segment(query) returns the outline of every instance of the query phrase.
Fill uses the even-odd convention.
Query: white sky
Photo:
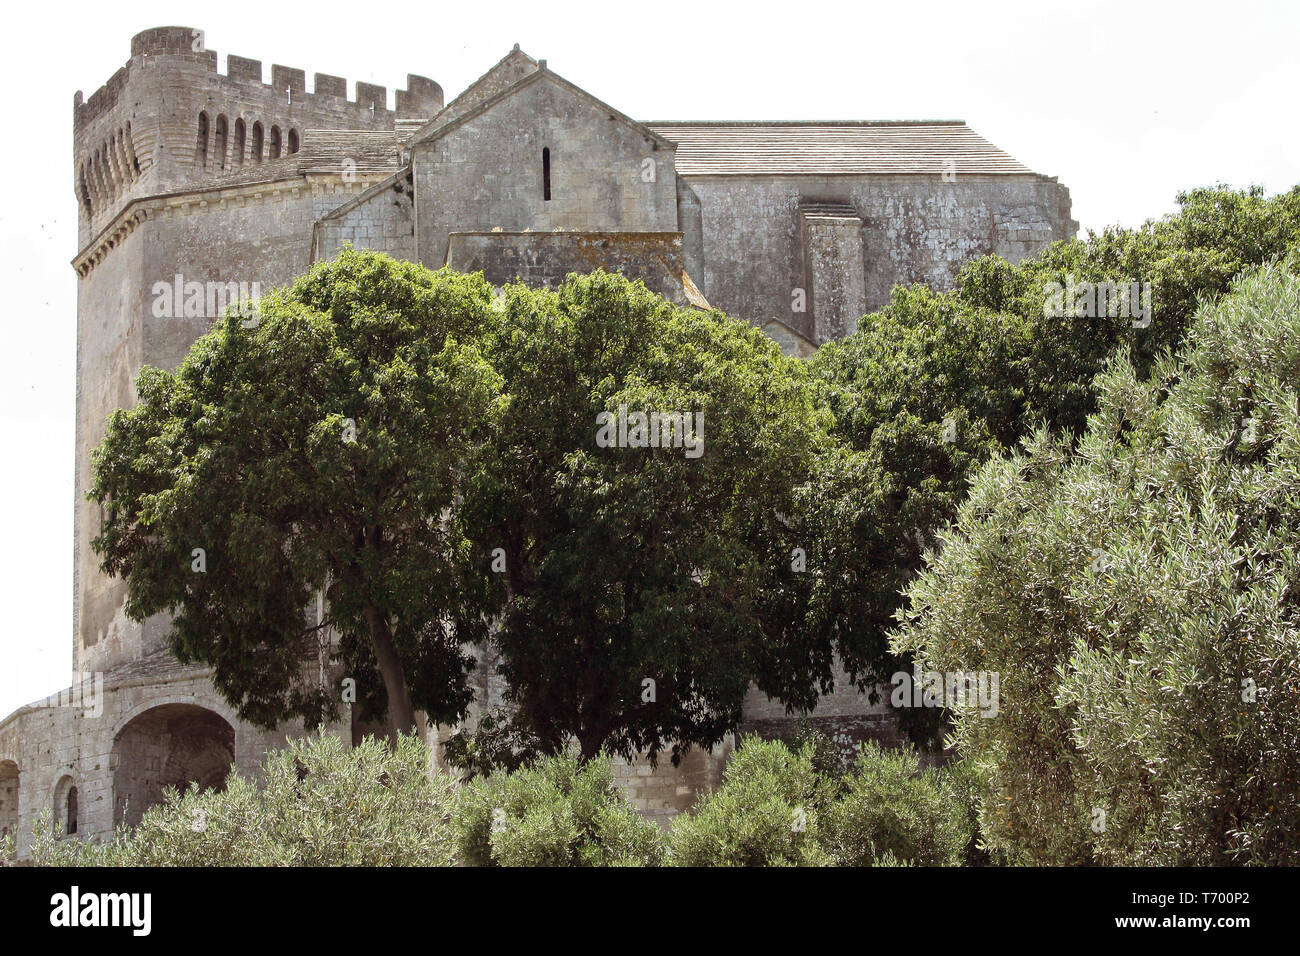
[[[131,35],[157,25],[202,28],[224,71],[227,52],[262,59],[267,79],[272,62],[386,85],[392,95],[411,71],[437,80],[450,100],[514,45],[632,117],[645,120],[960,119],[1036,171],[1057,177],[1071,189],[1074,213],[1084,229],[1135,224],[1172,210],[1175,192],[1198,185],[1261,183],[1271,194],[1300,182],[1300,132],[1295,105],[1300,86],[1300,5],[1293,2],[1069,3],[890,2],[706,3],[541,0],[460,4],[136,2],[127,5],[26,3],[5,10],[9,40],[0,67],[6,97],[0,167],[7,194],[0,215],[8,338],[0,352],[0,430],[7,450],[0,485],[11,518],[0,552],[0,591],[7,617],[0,629],[0,716],[67,685],[71,669],[72,528],[74,414],[76,209],[72,186],[72,98],[78,88],[89,98],[128,58]]]

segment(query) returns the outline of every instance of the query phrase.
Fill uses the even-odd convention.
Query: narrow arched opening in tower
[[[195,164],[199,169],[206,169],[208,156],[209,142],[209,120],[206,112],[199,112],[198,133],[196,145]]]
[[[218,115],[215,126],[214,145],[215,166],[219,170],[227,169],[228,122],[225,115]]]

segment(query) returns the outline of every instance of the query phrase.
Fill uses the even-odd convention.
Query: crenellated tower
[[[262,61],[229,54],[226,74],[218,73],[218,53],[205,47],[203,31],[175,26],[148,29],[132,38],[130,60],[86,101],[79,90],[74,99],[74,186],[80,211],[80,243],[83,247],[134,198],[196,187],[253,166],[284,163],[299,152],[306,129],[392,132],[401,121],[426,120],[443,108],[443,90],[431,78],[408,74],[406,89],[398,90],[391,109],[386,87],[357,81],[350,99],[347,79],[316,72],[309,92],[304,69],[272,64],[269,83],[263,81]]]

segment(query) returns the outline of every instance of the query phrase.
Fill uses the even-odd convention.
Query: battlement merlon
[[[395,91],[394,109],[389,110],[386,87],[359,81],[355,84],[355,99],[347,99],[348,80],[331,74],[315,73],[312,92],[306,89],[306,71],[273,63],[270,84],[262,82],[262,61],[231,54],[227,56],[227,73],[219,74],[217,51],[205,48],[203,31],[191,27],[167,26],[142,31],[132,38],[130,60],[86,100],[80,90],[74,98],[74,129],[79,129],[115,107],[134,67],[150,61],[168,61],[208,70],[229,83],[253,85],[260,89],[272,89],[301,98],[306,106],[319,97],[343,100],[368,112],[373,104],[375,114],[394,113],[400,116],[433,117],[444,105],[443,89],[435,81],[420,75],[408,74],[406,88]]]

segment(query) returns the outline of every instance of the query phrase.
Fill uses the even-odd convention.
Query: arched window
[[[299,138],[298,133],[295,129],[291,129],[288,134],[288,154],[296,154],[299,150]]]
[[[256,121],[253,125],[251,151],[251,159],[254,164],[261,164],[263,156],[263,127],[260,121]]]
[[[269,148],[269,160],[275,160],[281,157],[281,132],[278,125],[273,125],[270,131]]]
[[[110,137],[106,147],[109,158],[109,167],[113,182],[114,196],[120,195],[126,188],[126,178],[120,154],[120,144],[118,139],[116,135]]]
[[[243,164],[246,141],[246,127],[245,122],[242,118],[238,118],[235,123],[234,130],[233,152],[232,157],[234,166],[240,166]]]
[[[217,169],[225,169],[227,165],[228,121],[224,115],[219,115],[215,123],[214,150]]]
[[[551,197],[551,163],[549,147],[545,147],[542,152],[543,182],[543,187],[544,201],[550,201]]]
[[[111,198],[116,198],[120,191],[120,185],[115,152],[115,144],[111,136],[108,140],[104,142],[102,148],[105,161],[105,168],[108,178],[108,184]]]
[[[198,136],[196,148],[196,165],[206,170],[208,152],[209,122],[206,112],[200,112],[199,117]]]
[[[95,181],[101,201],[106,207],[111,201],[111,194],[105,173],[102,149],[97,149],[93,156],[93,167],[95,174]]]
[[[63,775],[56,785],[53,796],[53,817],[56,835],[74,836],[78,831],[78,790],[73,776]]]

